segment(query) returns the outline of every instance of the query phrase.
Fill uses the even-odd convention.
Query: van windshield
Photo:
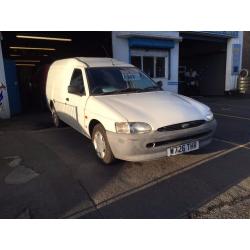
[[[162,89],[151,79],[142,72],[136,68],[130,67],[99,67],[97,68],[88,68],[87,73],[89,82],[90,94],[93,95],[98,95],[119,94],[133,92],[158,91]]]

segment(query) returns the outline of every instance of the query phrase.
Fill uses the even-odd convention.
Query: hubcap
[[[52,112],[52,116],[55,126],[58,126],[58,120],[57,116],[55,112]]]
[[[97,131],[94,136],[93,141],[94,147],[96,151],[98,156],[102,159],[105,157],[106,149],[105,139],[104,138],[102,134],[98,131]]]
[[[55,113],[53,111],[53,115],[52,115],[55,125],[57,125],[57,118]]]

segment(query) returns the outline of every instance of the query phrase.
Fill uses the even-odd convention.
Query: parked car
[[[55,61],[49,69],[46,87],[46,94],[49,107],[56,127],[60,126],[62,121],[66,123],[87,137],[91,139],[97,155],[104,163],[109,164],[116,158],[129,161],[144,161],[189,152],[200,148],[210,143],[216,128],[216,122],[210,109],[206,105],[187,97],[163,90],[160,82],[156,83],[141,71],[132,65],[109,58],[88,58],[81,57]]]

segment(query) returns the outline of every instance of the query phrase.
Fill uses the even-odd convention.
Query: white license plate
[[[191,142],[168,148],[167,149],[167,155],[169,156],[176,155],[192,151],[199,149],[199,141],[193,141]]]

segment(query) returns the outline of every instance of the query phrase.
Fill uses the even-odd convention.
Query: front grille
[[[161,132],[170,131],[185,129],[186,129],[199,126],[205,123],[207,121],[203,120],[194,120],[196,121],[192,121],[181,123],[176,124],[162,127],[157,129],[157,131]]]
[[[149,143],[145,146],[148,148],[157,147],[162,146],[167,144],[176,142],[181,141],[189,140],[193,139],[191,140],[199,139],[201,137],[209,135],[212,131],[213,130],[208,130],[210,131],[203,132],[195,135],[187,136],[182,137],[168,140],[156,142]]]

